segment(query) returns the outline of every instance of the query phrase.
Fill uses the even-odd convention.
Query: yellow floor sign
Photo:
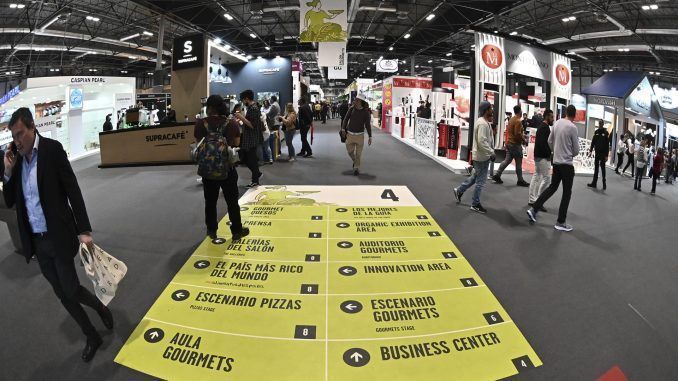
[[[243,220],[252,233],[239,242],[221,239],[203,242],[156,301],[116,357],[115,362],[157,377],[174,380],[486,380],[504,378],[543,364],[509,316],[449,238],[406,187],[348,186],[267,186],[248,192],[240,201]],[[229,231],[226,218],[218,230],[224,235]]]

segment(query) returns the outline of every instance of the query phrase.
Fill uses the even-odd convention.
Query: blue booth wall
[[[238,95],[243,91],[249,89],[253,90],[256,99],[257,93],[270,92],[279,92],[279,103],[283,112],[287,103],[292,101],[293,84],[292,79],[292,61],[288,58],[264,58],[260,59],[253,59],[246,63],[240,63],[221,65],[222,70],[221,75],[217,75],[220,64],[211,64],[212,72],[210,79],[209,90],[210,94],[218,94],[224,96],[232,94]]]

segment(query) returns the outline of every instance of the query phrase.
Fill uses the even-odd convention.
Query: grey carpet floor
[[[513,186],[513,175],[504,175],[505,185],[488,184],[483,194],[483,205],[490,211],[486,216],[469,212],[470,193],[462,206],[455,205],[450,190],[466,178],[452,173],[386,134],[375,132],[375,145],[365,148],[362,176],[351,176],[351,163],[337,137],[337,121],[332,121],[317,130],[313,158],[264,167],[264,184],[347,185],[407,185],[438,221],[501,302],[543,361],[544,366],[519,376],[521,380],[593,380],[617,364],[630,380],[678,380],[678,251],[676,247],[678,228],[678,186],[659,185],[657,197],[648,195],[650,184],[646,179],[643,193],[632,191],[632,180],[609,173],[607,192],[587,190],[585,178],[576,178],[568,221],[577,229],[568,235],[552,229],[560,192],[546,206],[551,212],[542,214],[537,226],[528,226],[525,214],[527,190]],[[104,334],[104,345],[91,364],[83,364],[79,358],[83,343],[78,329],[62,308],[35,263],[27,264],[14,251],[3,223],[0,227],[0,343],[0,380],[144,380],[152,378],[114,363],[113,359],[138,322],[204,236],[202,190],[196,182],[194,166],[179,166],[97,169],[99,159],[97,155],[73,163],[85,196],[96,242],[127,263],[129,272],[111,306],[116,319],[116,331]],[[245,185],[247,170],[240,168],[241,183]],[[225,202],[219,201],[220,217],[225,214]],[[103,328],[95,314],[90,314],[96,326]]]

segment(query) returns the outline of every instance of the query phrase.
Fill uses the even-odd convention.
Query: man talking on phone
[[[8,207],[16,206],[23,253],[28,263],[34,254],[37,258],[42,273],[49,283],[65,308],[79,326],[86,338],[86,344],[82,353],[82,360],[89,363],[102,343],[101,337],[90,321],[82,305],[86,305],[96,311],[108,329],[113,329],[113,318],[111,312],[90,292],[80,285],[73,258],[78,254],[81,243],[92,249],[94,244],[91,233],[91,228],[84,201],[76,178],[62,145],[57,141],[40,136],[37,132],[32,114],[28,108],[19,108],[11,117],[9,124],[13,139],[13,147],[4,155],[4,198]]]

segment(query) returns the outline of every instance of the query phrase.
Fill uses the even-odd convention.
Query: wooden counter
[[[100,142],[101,168],[125,166],[184,164],[190,164],[190,144],[194,142],[193,131],[194,123],[177,123],[177,124],[148,127],[141,127],[103,132],[99,134]]]

